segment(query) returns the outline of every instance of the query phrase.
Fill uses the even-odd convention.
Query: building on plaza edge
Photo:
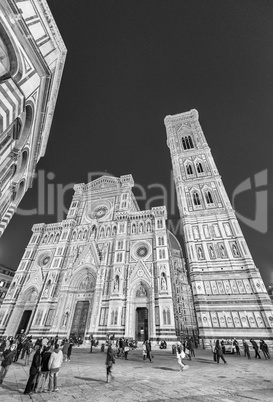
[[[87,340],[91,334],[98,339],[105,339],[106,332],[139,340],[150,339],[154,341],[161,339],[174,341],[182,333],[196,334],[196,324],[191,289],[188,283],[185,265],[180,245],[174,235],[167,230],[166,225],[167,216],[165,207],[154,207],[150,210],[140,211],[132,191],[134,183],[131,175],[118,177],[104,176],[88,184],[79,184],[74,186],[75,193],[66,220],[55,224],[37,224],[33,226],[33,233],[0,312],[0,334],[15,335],[23,329],[34,336],[68,336],[72,334]]]
[[[207,345],[210,339],[223,337],[254,338],[273,339],[273,307],[258,269],[255,265],[239,225],[200,125],[197,110],[192,110],[188,112],[166,117],[165,122],[167,134],[167,143],[170,150],[179,209],[183,231],[183,239],[192,289],[199,333]]]
[[[1,236],[17,208],[27,189],[32,185],[36,164],[45,153],[62,74],[66,55],[66,49],[53,17],[45,0],[1,0],[0,5],[0,236]]]

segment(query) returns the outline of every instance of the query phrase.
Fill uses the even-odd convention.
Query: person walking
[[[72,348],[74,345],[74,341],[73,343],[72,337],[71,339],[70,337],[68,350],[67,357],[69,363],[72,352]]]
[[[247,340],[246,342],[244,338],[243,340],[244,354],[244,356],[247,356],[249,360],[250,359],[251,359],[250,355],[249,346],[247,342]]]
[[[188,346],[190,352],[190,356],[192,357],[195,357],[194,346],[193,340],[194,339],[190,338],[189,337]]]
[[[14,362],[17,362],[18,360],[23,347],[23,342],[22,344],[21,339],[19,339],[17,344],[16,353],[14,357]]]
[[[235,349],[237,355],[240,355],[240,350],[238,340],[237,342],[236,338],[233,338],[232,344]]]
[[[92,353],[93,343],[94,343],[93,336],[91,333],[89,337],[90,343],[90,353]]]
[[[147,354],[146,345],[145,340],[142,345],[143,357],[143,361],[145,361],[147,356]]]
[[[128,339],[126,339],[125,342],[124,350],[124,354],[125,360],[128,360],[128,354],[130,349],[128,341]]]
[[[50,346],[46,346],[43,350],[41,354],[41,370],[39,374],[39,376],[37,380],[37,386],[36,388],[37,392],[47,392],[47,390],[45,390],[46,382],[48,378],[49,374],[49,370],[48,366],[50,357],[51,355],[51,350],[50,352],[51,347]]]
[[[270,359],[269,349],[267,344],[266,344],[264,340],[261,339],[260,342],[260,351],[261,349],[264,355],[265,359]]]
[[[40,369],[41,369],[41,347],[39,343],[38,342],[35,346],[35,353],[33,357],[32,363],[30,368],[29,377],[24,393],[26,396],[26,394],[30,394],[31,392],[36,390],[37,385],[37,381]]]
[[[55,392],[59,390],[57,386],[57,379],[60,368],[63,361],[63,354],[59,347],[59,344],[55,344],[55,348],[53,352],[51,354],[48,365],[49,371],[49,380],[48,391],[51,392],[52,390],[52,385],[53,387],[53,392]]]
[[[70,345],[67,338],[66,338],[63,345],[62,351],[65,363],[68,359],[68,356],[67,358],[69,346]]]
[[[253,348],[255,351],[255,356],[256,360],[257,358],[261,359],[261,357],[258,350],[258,346],[256,342],[252,339],[250,339],[251,345],[252,343]]]
[[[152,362],[151,355],[151,349],[149,341],[147,339],[146,344],[146,349],[147,357],[150,361],[151,362]]]
[[[181,342],[178,342],[176,347],[177,353],[177,357],[178,363],[180,367],[180,372],[181,372],[189,368],[189,366],[184,364],[183,361],[184,357],[185,359],[185,354],[183,350],[183,348]]]
[[[0,383],[1,385],[4,379],[7,374],[11,364],[12,364],[13,359],[16,354],[16,345],[14,344],[12,344],[9,348],[4,350],[2,357],[3,359],[1,363],[0,378]]]
[[[210,344],[211,350],[213,354],[213,358],[214,362],[217,362],[217,355],[215,345],[215,339],[212,343],[212,340],[210,340]]]
[[[106,381],[108,384],[109,380],[109,376],[111,376],[111,380],[115,379],[114,378],[112,374],[112,367],[114,363],[115,365],[115,360],[114,353],[112,347],[112,343],[113,342],[109,341],[108,350],[107,348],[106,363]]]
[[[221,346],[219,340],[217,340],[216,343],[215,347],[216,351],[217,363],[219,364],[220,357],[224,362],[225,364],[227,363],[223,355],[222,347]]]

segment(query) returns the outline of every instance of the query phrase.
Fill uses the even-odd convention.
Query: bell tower
[[[167,133],[167,144],[170,150],[179,211],[182,225],[183,237],[192,288],[200,338],[202,338],[207,347],[210,339],[225,338],[254,338],[273,339],[273,308],[258,269],[255,265],[237,220],[199,122],[198,111],[194,109],[187,112],[166,117],[164,121]]]

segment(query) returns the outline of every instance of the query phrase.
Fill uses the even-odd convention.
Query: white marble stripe
[[[8,84],[4,83],[3,87],[7,87],[7,94],[11,100],[12,101],[13,101],[16,106],[16,113],[14,117],[16,117],[22,112],[24,103],[24,97],[21,93],[17,87],[13,82],[9,80],[7,83]]]
[[[7,118],[5,110],[0,106],[0,115],[2,116],[3,122],[3,127],[2,131],[5,131],[7,127]]]
[[[6,110],[9,112],[7,113],[8,119],[8,125],[10,125],[13,121],[14,117],[13,116],[14,109],[14,105],[10,104],[10,103],[6,97],[4,96],[2,100],[2,103],[6,106]]]

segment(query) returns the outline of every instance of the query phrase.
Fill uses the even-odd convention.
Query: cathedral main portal
[[[32,312],[32,310],[25,310],[23,314],[21,319],[20,324],[17,330],[17,334],[20,334],[23,329],[24,334],[27,330],[27,329]]]
[[[138,341],[146,341],[148,338],[148,310],[146,307],[136,308],[136,322],[135,335],[135,339]]]
[[[78,338],[84,339],[88,314],[89,308],[89,301],[78,301],[76,305],[73,319],[72,323],[70,336]]]

